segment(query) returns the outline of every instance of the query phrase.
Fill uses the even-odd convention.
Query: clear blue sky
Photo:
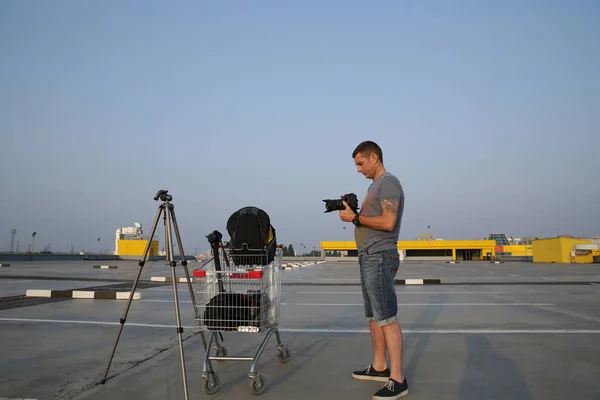
[[[269,212],[280,243],[314,247],[322,240],[353,240],[352,227],[341,222],[336,214],[325,214],[322,200],[350,192],[364,196],[370,182],[356,172],[350,153],[361,140],[371,139],[383,146],[385,167],[400,178],[407,195],[401,239],[411,239],[426,231],[446,239],[482,238],[491,232],[504,232],[509,236],[600,235],[600,40],[600,4],[596,1],[306,1],[77,1],[29,2],[7,0],[0,2],[0,111],[2,195],[0,205],[1,250],[9,249],[11,228],[17,228],[21,251],[26,249],[32,231],[37,231],[36,249],[51,243],[53,251],[113,249],[115,229],[140,221],[148,234],[159,204],[152,199],[159,188],[171,191],[186,252],[209,248],[204,236],[216,228],[225,234],[228,215],[245,205],[256,205]]]

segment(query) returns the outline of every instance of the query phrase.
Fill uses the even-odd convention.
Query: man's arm
[[[382,216],[359,216],[359,221],[361,225],[374,229],[389,231],[392,231],[396,223],[400,202],[400,198],[388,198],[381,201],[382,210]]]

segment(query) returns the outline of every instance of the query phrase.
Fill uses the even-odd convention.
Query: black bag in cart
[[[255,291],[249,291],[249,294],[235,293],[221,293],[213,297],[206,306],[204,317],[205,323],[208,328],[212,330],[233,331],[237,330],[241,326],[245,326],[260,327],[261,321],[265,320],[266,300],[267,300],[265,295]]]
[[[263,210],[257,207],[252,206],[248,206],[240,209],[231,215],[227,223],[227,230],[231,238],[232,258],[234,265],[250,265],[254,264],[267,265],[274,260],[277,246],[276,237],[276,232],[271,224],[269,215]]]

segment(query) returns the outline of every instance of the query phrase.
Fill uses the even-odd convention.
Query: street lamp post
[[[13,228],[11,231],[11,240],[10,249],[10,253],[13,253],[14,251],[14,244],[15,236],[17,232],[17,230]]]
[[[31,253],[31,255],[30,259],[33,261],[34,249],[34,239],[37,233],[38,232],[33,232],[32,235]]]

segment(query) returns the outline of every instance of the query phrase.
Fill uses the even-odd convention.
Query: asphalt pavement
[[[399,319],[404,335],[404,369],[410,385],[409,399],[561,399],[567,397],[600,400],[600,348],[597,344],[600,334],[600,265],[465,262],[457,264],[419,262],[402,264],[397,279],[440,278],[441,285],[397,285]],[[41,262],[12,264],[0,271],[0,398],[65,399],[184,399],[184,390],[171,283],[150,282],[151,276],[170,276],[170,268],[161,261],[145,265],[139,287],[141,299],[132,301],[105,385],[101,383],[126,305],[127,300],[24,298],[27,289],[50,290],[128,290],[140,269],[135,261],[116,261],[118,268],[99,270],[92,261],[67,263]],[[329,263],[303,266],[281,271],[282,283],[279,327],[282,340],[292,353],[288,363],[278,361],[275,337],[271,338],[258,363],[258,372],[267,379],[266,391],[257,398],[272,399],[369,399],[382,384],[352,380],[351,371],[365,367],[372,361],[371,342],[363,312],[357,263]],[[178,283],[178,292],[189,399],[255,399],[250,388],[249,361],[211,362],[220,382],[217,393],[209,395],[202,391],[204,350],[187,284]],[[224,332],[224,344],[230,356],[254,356],[266,333]],[[184,276],[180,266],[176,269],[178,277]],[[198,266],[189,262],[190,272]]]

